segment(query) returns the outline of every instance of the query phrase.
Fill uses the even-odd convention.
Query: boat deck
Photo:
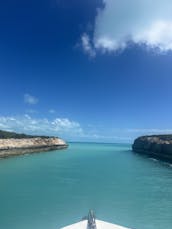
[[[102,221],[96,219],[95,222],[96,220],[96,229],[130,229],[128,228],[121,226],[109,223]],[[62,229],[88,229],[88,222],[89,221],[85,220],[78,223],[74,224],[73,224],[69,226],[61,228]]]

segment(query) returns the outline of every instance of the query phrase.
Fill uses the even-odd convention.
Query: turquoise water
[[[172,166],[134,154],[130,150],[131,146],[122,144],[101,144],[71,143],[69,149],[38,154],[27,155],[0,160],[0,229],[56,229],[80,220],[86,214],[90,208],[95,210],[98,218],[107,221],[139,229],[172,229]]]

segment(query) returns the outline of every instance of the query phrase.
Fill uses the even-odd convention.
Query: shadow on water
[[[146,154],[140,154],[131,150],[131,153],[137,157],[139,157],[144,160],[148,160],[154,163],[158,163],[159,165],[164,166],[168,168],[172,168],[172,163],[168,161],[163,159],[159,159],[159,158],[154,156],[154,157],[150,155]]]

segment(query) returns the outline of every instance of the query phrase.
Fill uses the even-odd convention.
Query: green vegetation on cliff
[[[171,141],[172,139],[172,134],[162,134],[164,135],[160,134],[162,135],[149,135],[138,137],[141,138],[154,138],[155,137],[159,139],[160,140],[167,141]]]
[[[21,155],[31,153],[42,152],[56,150],[60,149],[64,149],[68,147],[67,143],[64,140],[57,137],[43,136],[37,136],[22,134],[20,134],[13,132],[4,131],[0,130],[0,158],[5,158],[10,156]]]
[[[18,133],[6,131],[0,130],[0,139],[9,139],[13,138],[17,139],[32,138],[39,137],[44,138],[48,138],[48,136],[40,136],[28,135],[21,133],[20,134]]]

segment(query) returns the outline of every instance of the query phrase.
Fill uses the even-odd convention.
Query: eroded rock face
[[[53,137],[34,137],[36,138],[31,138],[13,139],[15,138],[7,139],[0,139],[0,157],[6,157],[14,155],[18,155],[22,154],[38,152],[45,151],[53,150],[58,149],[62,149],[67,147],[67,143],[63,140],[59,138]]]
[[[137,138],[132,146],[133,151],[138,153],[143,154],[159,159],[170,162],[172,162],[172,135],[154,135],[152,136],[144,136]]]

